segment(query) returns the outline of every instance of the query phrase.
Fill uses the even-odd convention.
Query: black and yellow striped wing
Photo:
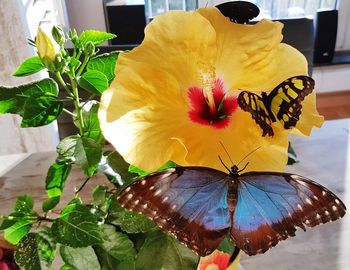
[[[250,92],[243,91],[239,94],[238,103],[241,109],[250,113],[255,121],[263,130],[263,136],[268,135],[272,137],[274,133],[271,124],[277,120],[282,124],[285,129],[293,128],[297,124],[302,108],[302,102],[308,94],[312,92],[314,88],[314,80],[307,76],[298,76],[292,77],[282,82],[268,94],[263,91],[261,96],[260,96]]]
[[[268,96],[268,104],[272,113],[281,123],[285,129],[288,129],[296,126],[300,116],[302,107],[302,102],[308,94],[312,92],[314,88],[314,80],[307,76],[298,76],[287,79],[283,82],[274,89]]]
[[[263,98],[256,94],[250,92],[244,91],[239,94],[238,101],[238,103],[241,109],[250,113],[252,117],[255,121],[261,128],[263,131],[263,135],[264,137],[267,133],[270,137],[271,136],[273,135],[273,130],[271,126],[272,122],[271,118],[269,114],[269,110],[265,105],[263,101]]]

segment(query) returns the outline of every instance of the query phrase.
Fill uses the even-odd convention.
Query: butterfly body
[[[262,92],[260,96],[251,92],[243,91],[238,95],[238,103],[241,109],[250,113],[255,121],[261,128],[263,131],[263,136],[268,135],[273,137],[274,133],[272,126],[272,123],[278,121],[282,124],[285,129],[294,128],[299,120],[302,108],[302,101],[314,90],[314,80],[307,76],[300,75],[292,77],[284,81],[274,88],[270,93]]]
[[[345,205],[331,192],[322,186],[306,178],[292,174],[272,172],[250,172],[239,174],[235,166],[229,174],[214,169],[203,167],[178,167],[167,169],[147,176],[135,182],[121,192],[117,199],[122,206],[130,210],[144,214],[164,230],[172,234],[180,241],[201,256],[206,256],[215,250],[226,235],[241,249],[249,255],[263,253],[282,240],[294,235],[298,226],[305,231],[305,226],[312,227],[319,224],[338,219],[345,214]]]

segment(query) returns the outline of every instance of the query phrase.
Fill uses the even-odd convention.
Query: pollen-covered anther
[[[301,210],[303,210],[303,207],[299,204],[296,206]]]
[[[162,201],[162,203],[166,202],[169,198],[168,196],[165,196]]]
[[[140,201],[141,200],[137,200],[133,201],[134,206],[135,205],[138,205]]]
[[[141,208],[145,209],[149,206],[148,205],[147,203],[141,206],[143,207]]]
[[[134,194],[130,193],[126,196],[129,201],[133,196],[133,195]]]
[[[340,205],[340,201],[337,199],[335,199],[336,204],[339,205]]]
[[[338,209],[338,207],[334,205],[333,204],[332,209],[333,211],[337,211]]]
[[[129,192],[131,189],[130,185],[129,188],[128,186],[125,190],[125,192]]]
[[[145,185],[146,184],[146,180],[142,180],[141,183],[141,185]]]
[[[149,190],[153,190],[155,187],[152,185],[149,189]]]

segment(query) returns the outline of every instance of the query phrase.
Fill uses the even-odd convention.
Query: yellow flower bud
[[[59,53],[59,46],[53,38],[46,33],[45,32],[40,26],[35,40],[38,53],[41,59],[47,58],[45,59],[54,62],[56,58]]]

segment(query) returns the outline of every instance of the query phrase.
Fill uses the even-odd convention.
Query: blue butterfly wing
[[[236,244],[241,249],[249,255],[254,255],[258,253],[263,253],[272,247],[276,245],[279,241],[295,235],[295,230],[299,227],[305,230],[305,225],[311,227],[324,223],[335,220],[343,216],[346,210],[345,206],[337,196],[324,187],[313,181],[298,175],[284,173],[266,172],[252,172],[243,174],[238,177],[237,191],[237,203],[233,215],[232,227],[230,233],[231,238]]]
[[[213,169],[201,167],[178,167],[164,170],[145,177],[132,184],[118,195],[118,200],[122,206],[130,210],[144,214],[166,231],[170,232],[180,241],[196,252],[201,256],[205,256],[211,253],[220,243],[229,232],[230,224],[230,214],[227,203],[226,198],[228,190],[228,182],[229,176],[222,172]]]

